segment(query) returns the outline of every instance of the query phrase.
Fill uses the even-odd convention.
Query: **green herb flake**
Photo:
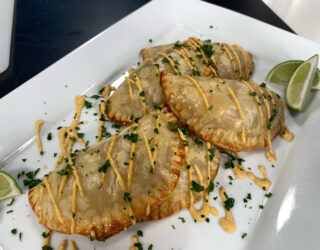
[[[110,160],[108,159],[107,159],[104,164],[100,167],[99,167],[98,171],[101,172],[106,173],[107,168],[111,166]]]
[[[271,191],[270,193],[265,194],[265,197],[270,198],[272,195]]]
[[[19,239],[21,243],[22,237],[22,232],[19,233]]]
[[[154,133],[159,134],[159,132],[158,128],[155,128],[154,131]]]
[[[148,246],[148,250],[152,250],[153,248],[153,244],[151,244]]]
[[[242,240],[243,239],[247,236],[247,233],[243,233],[241,236]]]
[[[139,250],[143,250],[142,244],[140,243],[134,243],[134,247],[135,247]]]
[[[263,82],[259,85],[264,88],[266,87],[266,83]]]
[[[13,205],[13,204],[15,200],[16,199],[12,198],[9,204],[6,205],[9,206]]]
[[[136,143],[138,139],[138,134],[132,133],[124,135],[124,138],[134,143]]]
[[[208,108],[209,111],[211,111],[213,107],[211,104]]]
[[[215,149],[214,148],[210,148],[209,150],[208,148],[209,156],[210,161],[212,161],[214,157],[215,153]]]
[[[41,180],[40,179],[36,179],[36,176],[40,170],[40,168],[39,168],[34,171],[32,171],[28,172],[24,175],[28,178],[23,180],[25,186],[29,186],[27,187],[31,188],[35,186],[40,183],[41,183]]]
[[[249,95],[252,96],[256,96],[257,94],[254,90],[253,92],[249,92]]]
[[[174,225],[171,225],[174,230],[176,229]]]
[[[178,217],[179,221],[180,219],[182,223],[185,223],[186,222],[184,218],[182,217]]]
[[[165,56],[162,60],[163,63],[169,63],[169,61]]]
[[[126,203],[131,202],[132,198],[131,200],[130,193],[128,192],[124,192],[123,199],[124,199]]]
[[[226,192],[224,192],[224,194],[226,198],[226,200],[224,202],[224,206],[227,211],[228,211],[232,208],[233,208],[235,200],[234,198],[231,198],[227,196]]]
[[[264,209],[264,206],[263,205],[259,205],[259,209]]]
[[[202,140],[197,137],[196,136],[194,140],[197,145],[201,145],[202,147],[203,143]]]
[[[149,39],[149,43],[152,43],[153,42],[152,39]]]
[[[214,184],[212,180],[209,182],[208,189],[208,194],[209,194],[214,191]]]
[[[192,190],[199,193],[200,192],[204,191],[204,187],[193,180],[192,179],[191,186],[192,186],[191,189]]]
[[[8,214],[13,212],[13,210],[10,210],[6,212]]]
[[[52,140],[52,133],[50,131],[47,135],[47,140]]]
[[[205,54],[210,58],[214,53],[212,45],[208,44],[205,44],[200,47]]]
[[[12,228],[11,233],[15,235],[17,233],[17,229],[13,229]]]
[[[143,237],[143,231],[139,230],[137,232],[137,236],[142,237]]]
[[[145,95],[145,92],[143,91],[142,91],[138,94],[142,97],[146,96]]]
[[[42,237],[45,238],[49,237],[50,233],[51,232],[45,233],[47,232],[42,232]]]
[[[27,158],[23,158],[22,161],[25,162],[27,161]]]
[[[119,129],[121,128],[121,125],[117,124],[113,123],[115,124],[112,124],[112,128]]]
[[[86,100],[85,99],[85,104],[84,104],[87,109],[93,108],[92,107],[92,103]]]

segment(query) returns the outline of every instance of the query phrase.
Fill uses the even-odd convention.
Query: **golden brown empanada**
[[[165,103],[160,85],[160,72],[164,71],[173,73],[178,75],[205,76],[216,76],[217,74],[237,80],[240,76],[247,78],[254,67],[251,57],[239,46],[232,47],[226,44],[211,44],[207,42],[203,42],[195,38],[191,38],[182,43],[178,42],[172,45],[165,45],[164,48],[151,48],[143,51],[144,58],[148,58],[136,69],[129,69],[129,75],[126,79],[118,88],[109,99],[108,103],[107,114],[110,120],[123,125],[129,125],[137,117],[141,117],[145,115],[150,111],[154,109],[154,105],[160,105]]]
[[[277,136],[284,126],[284,103],[277,94],[271,91],[263,84],[259,86],[251,80],[248,82],[244,80],[229,80],[217,78],[178,76],[168,73],[162,73],[161,83],[167,103],[173,112],[177,115],[181,122],[185,124],[198,136],[207,141],[211,142],[224,149],[232,151],[248,151],[265,147],[269,148],[268,154],[273,154],[271,147],[271,141]]]
[[[38,217],[40,223],[50,229],[64,233],[74,233],[88,236],[91,235],[100,240],[118,233],[145,216],[153,209],[169,197],[173,191],[178,181],[182,164],[182,158],[184,154],[182,141],[177,133],[169,130],[167,126],[168,122],[177,122],[176,118],[172,113],[164,112],[157,110],[107,140],[102,141],[82,151],[76,152],[71,161],[74,165],[63,164],[44,178],[43,182],[29,191],[29,199],[31,206]],[[66,176],[63,191],[59,192],[63,178]]]
[[[220,157],[220,153],[213,145],[198,138],[190,134],[189,136],[186,136],[187,142],[189,148],[187,154],[192,170],[192,180],[203,187],[205,189],[199,192],[195,191],[192,191],[194,200],[195,203],[201,200],[208,191],[208,177],[212,181],[214,180],[218,172]],[[144,221],[155,220],[167,217],[177,212],[186,207],[190,207],[189,188],[187,165],[185,159],[184,161],[179,180],[177,185],[174,191],[167,200],[162,203],[156,208],[151,211],[149,215],[142,219]]]

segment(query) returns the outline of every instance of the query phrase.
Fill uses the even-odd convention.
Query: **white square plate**
[[[263,81],[269,69],[279,62],[291,59],[307,59],[319,51],[320,45],[269,25],[223,8],[199,1],[167,0],[157,0],[146,5],[112,26],[39,74],[0,100],[0,167],[15,177],[22,170],[28,171],[40,168],[39,178],[51,170],[55,161],[53,154],[59,151],[56,127],[70,124],[74,113],[73,97],[79,94],[93,95],[107,82],[119,85],[124,72],[140,60],[139,52],[144,47],[185,39],[190,36],[194,36],[215,41],[239,44],[252,53],[255,63],[255,68],[252,78],[258,82]],[[320,220],[319,178],[320,174],[319,162],[320,136],[320,94],[312,91],[304,111],[300,113],[286,112],[286,125],[295,135],[294,141],[288,144],[277,137],[273,144],[278,158],[274,169],[264,156],[265,150],[239,154],[246,160],[244,164],[246,170],[250,169],[259,176],[258,165],[264,165],[273,184],[271,188],[272,197],[268,199],[263,195],[267,192],[257,187],[248,179],[230,181],[228,175],[233,176],[232,172],[221,167],[216,181],[225,187],[228,194],[236,199],[233,210],[237,230],[231,234],[224,232],[218,224],[219,218],[225,214],[220,200],[214,201],[218,188],[214,192],[209,201],[219,210],[219,217],[210,216],[210,223],[194,223],[187,210],[160,221],[138,224],[103,243],[91,242],[86,238],[75,235],[71,236],[54,233],[52,237],[52,245],[55,249],[63,238],[75,239],[80,249],[128,249],[131,244],[130,237],[138,230],[143,230],[145,236],[140,240],[146,250],[151,243],[154,249],[303,249],[316,249],[320,244],[319,230]],[[46,230],[39,225],[37,219],[29,205],[26,187],[23,195],[18,197],[12,206],[7,206],[10,200],[0,202],[0,249],[40,249],[42,244],[41,233]],[[82,120],[89,120],[89,124],[81,126],[81,131],[86,133],[85,137],[93,143],[97,128],[97,122],[93,113],[97,112],[97,105],[83,113]],[[42,119],[46,122],[42,129],[42,138],[44,146],[45,156],[39,157],[34,138],[34,124],[37,119]],[[283,96],[285,90],[283,86],[267,85]],[[246,208],[243,200],[250,192],[253,199]],[[22,241],[10,232],[14,227],[22,234]],[[46,140],[47,132],[52,132],[54,138],[50,141]],[[182,223],[177,217],[184,217],[187,223]],[[247,238],[241,239],[242,233],[247,233]],[[48,165],[47,171],[43,169],[42,165]],[[23,186],[22,177],[17,181]],[[259,209],[259,205],[264,205],[264,209]],[[154,43],[149,43],[150,37]],[[12,213],[5,213],[12,209]]]

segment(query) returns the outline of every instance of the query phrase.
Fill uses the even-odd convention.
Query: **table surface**
[[[10,63],[8,69],[0,75],[0,98],[7,94],[58,60],[119,20],[150,1],[147,0],[94,0],[90,1],[86,0],[71,0],[65,1],[43,0],[30,0],[26,1],[16,1],[12,33]],[[293,32],[275,13],[260,0],[243,0],[239,1],[229,0],[213,0],[207,1],[216,4],[252,17],[291,32]]]

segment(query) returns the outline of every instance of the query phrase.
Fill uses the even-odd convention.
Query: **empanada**
[[[181,122],[185,124],[198,136],[226,150],[235,151],[248,151],[259,148],[268,147],[268,158],[273,161],[274,152],[271,148],[271,142],[279,133],[284,127],[284,112],[285,104],[278,95],[271,91],[263,84],[259,86],[252,81],[238,80],[230,80],[215,78],[179,76],[168,73],[162,73],[161,78],[161,84],[167,103],[172,111],[177,115]]]
[[[188,151],[186,155],[190,163],[190,168],[192,168],[192,180],[204,187],[204,190],[199,192],[195,191],[192,191],[193,195],[194,203],[198,202],[202,198],[203,198],[208,191],[208,180],[213,181],[218,173],[220,158],[220,153],[213,145],[198,138],[190,134],[188,137],[187,135],[185,144],[188,144]],[[186,161],[184,159],[184,163],[182,167],[180,177],[177,185],[174,191],[167,200],[151,211],[151,213],[142,220],[144,221],[155,220],[170,216],[184,208],[190,207],[189,189],[190,189],[188,178],[188,174]]]
[[[132,69],[129,70],[129,75],[108,100],[107,114],[110,120],[123,125],[129,125],[137,117],[141,117],[145,115],[150,111],[154,109],[154,105],[160,105],[165,103],[160,85],[160,72],[164,71],[173,73],[178,75],[205,76],[212,77],[219,74],[236,80],[240,77],[248,78],[249,75],[253,68],[253,63],[251,57],[239,46],[232,47],[226,44],[213,44],[206,42],[202,42],[195,38],[191,38],[184,42],[168,45],[147,49],[143,51],[144,58],[149,58],[143,62],[136,70]]]
[[[184,153],[182,140],[177,133],[168,129],[167,122],[177,122],[176,117],[171,113],[157,110],[144,117],[137,123],[123,130],[118,134],[72,155],[73,166],[66,164],[61,165],[54,171],[45,176],[43,182],[29,191],[29,201],[41,224],[50,229],[64,233],[74,233],[88,236],[93,235],[100,240],[118,233],[145,216],[171,195],[178,181]],[[64,175],[68,175],[62,192],[58,192]]]

